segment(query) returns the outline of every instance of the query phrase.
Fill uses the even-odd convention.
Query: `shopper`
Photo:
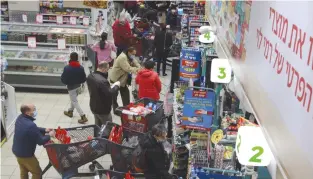
[[[177,6],[173,4],[171,4],[168,12],[167,13],[167,17],[166,22],[168,26],[169,24],[172,29],[177,27],[177,16],[178,18],[177,10]]]
[[[109,41],[107,41],[108,35],[106,32],[104,32],[101,34],[101,38],[100,42],[96,43],[92,48],[96,53],[97,51],[97,64],[99,64],[103,62],[106,62],[110,64],[111,65],[113,65],[113,60],[115,59],[117,50],[114,44]]]
[[[124,10],[121,14],[119,19],[115,21],[112,27],[113,30],[113,34],[114,42],[117,48],[117,56],[118,56],[128,47],[131,37],[132,39],[132,34],[130,25],[126,18],[126,16]]]
[[[90,108],[95,118],[95,124],[99,126],[101,126],[107,122],[107,121],[111,121],[112,123],[112,118],[111,113],[113,96],[117,93],[119,88],[120,82],[118,81],[111,87],[109,82],[108,79],[108,75],[109,65],[107,62],[103,62],[99,64],[96,72],[90,74],[87,79],[88,90],[90,95]]]
[[[78,61],[78,55],[75,51],[70,54],[70,58],[69,65],[65,66],[63,72],[61,76],[61,80],[63,84],[67,85],[67,87],[69,94],[71,103],[69,108],[68,111],[64,111],[64,115],[65,115],[71,118],[73,117],[73,112],[75,108],[81,117],[81,119],[77,121],[82,124],[86,123],[88,121],[78,102],[77,97],[79,93],[79,90],[81,86],[86,80],[86,75],[84,69],[80,64]]]
[[[54,136],[55,134],[54,130],[46,128],[42,128],[38,127],[34,122],[36,119],[37,114],[36,107],[32,104],[23,104],[20,109],[21,113],[16,120],[15,126],[15,130],[12,149],[13,153],[16,157],[19,165],[20,171],[20,179],[29,179],[28,173],[32,173],[32,179],[42,179],[42,171],[40,167],[39,162],[35,156],[36,145],[43,145],[50,140],[50,136]]]
[[[124,1],[124,7],[129,14],[133,17],[138,11],[137,1],[131,0],[126,0],[128,1]]]
[[[159,94],[161,91],[161,86],[162,88],[161,82],[157,73],[153,71],[155,64],[155,62],[153,61],[147,61],[143,63],[145,68],[139,71],[136,78],[136,84],[138,84],[139,88],[139,95],[138,93],[139,98],[150,98],[155,100],[159,100],[160,99],[160,95]]]
[[[127,106],[130,102],[130,95],[128,87],[129,84],[130,86],[131,78],[131,74],[135,74],[139,71],[141,67],[137,60],[135,58],[136,51],[134,47],[129,47],[128,49],[120,54],[114,62],[112,70],[110,72],[109,77],[112,83],[119,81],[120,81],[120,92],[123,104],[123,106]],[[113,109],[115,114],[117,114],[115,110],[118,106],[117,99],[117,93],[114,97],[113,102]]]
[[[157,62],[157,73],[160,74],[160,68],[162,62],[162,64],[163,76],[167,76],[166,71],[166,62],[170,49],[171,44],[172,46],[172,35],[171,33],[166,31],[166,25],[164,24],[160,24],[161,28],[161,30],[156,32],[155,38],[154,41],[155,53],[154,57],[156,58]]]
[[[165,150],[163,145],[166,141],[167,130],[164,125],[160,124],[156,124],[158,125],[153,126],[151,132],[146,133],[143,139],[139,141],[139,146],[142,150],[145,157],[145,167],[143,170],[146,179],[168,179],[172,178],[170,174],[168,173],[170,161],[167,153]]]
[[[115,19],[118,19],[121,12],[122,12],[124,4],[124,1],[114,1],[115,16],[113,16],[117,18]]]

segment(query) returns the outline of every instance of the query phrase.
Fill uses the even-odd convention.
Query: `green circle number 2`
[[[260,163],[263,161],[259,158],[264,152],[264,151],[263,147],[259,146],[256,146],[252,148],[252,151],[258,151],[257,153],[250,158],[249,162]]]
[[[218,76],[219,79],[225,79],[227,75],[226,76],[225,68],[221,67],[219,68],[219,72],[220,74]]]

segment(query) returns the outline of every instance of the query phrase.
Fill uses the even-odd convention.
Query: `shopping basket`
[[[154,113],[151,113],[147,115],[130,115],[125,112],[125,111],[129,110],[129,109],[131,105],[126,106],[124,107],[120,107],[116,109],[121,115],[121,122],[123,127],[136,131],[144,133],[150,130],[156,124],[162,122],[163,116],[164,114],[163,103],[162,101],[158,101],[148,98],[142,98],[134,103],[134,105],[143,104],[143,106],[145,106],[152,102],[152,103],[156,104],[156,108]]]
[[[43,172],[44,174],[52,165],[62,176],[62,178],[68,178],[74,176],[79,176],[78,172],[78,168],[88,163],[92,162],[91,168],[95,167],[99,168],[103,168],[99,163],[94,160],[108,153],[108,141],[98,138],[100,129],[97,125],[90,125],[84,126],[65,129],[71,141],[67,144],[63,144],[49,143],[44,146],[46,149],[49,159],[49,163],[46,167]]]

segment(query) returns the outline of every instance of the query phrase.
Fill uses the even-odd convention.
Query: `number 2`
[[[237,145],[238,154],[239,152],[240,154],[240,150],[241,140],[241,135],[239,135],[239,141]]]
[[[221,66],[219,69],[220,75],[218,75],[219,80],[220,79],[222,79],[226,78],[225,68],[221,68]]]
[[[256,151],[256,150],[258,151],[255,155],[250,158],[249,162],[260,163],[261,163],[262,160],[258,158],[264,153],[264,151],[263,147],[257,146],[256,146],[252,148],[252,151]]]

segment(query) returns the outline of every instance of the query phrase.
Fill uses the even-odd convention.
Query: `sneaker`
[[[73,117],[73,111],[64,111],[64,115],[65,115],[71,118]]]
[[[77,123],[83,124],[87,122],[88,120],[85,115],[81,116],[81,119],[77,121],[79,122]]]
[[[163,76],[167,76],[167,74],[165,73],[163,73]]]

